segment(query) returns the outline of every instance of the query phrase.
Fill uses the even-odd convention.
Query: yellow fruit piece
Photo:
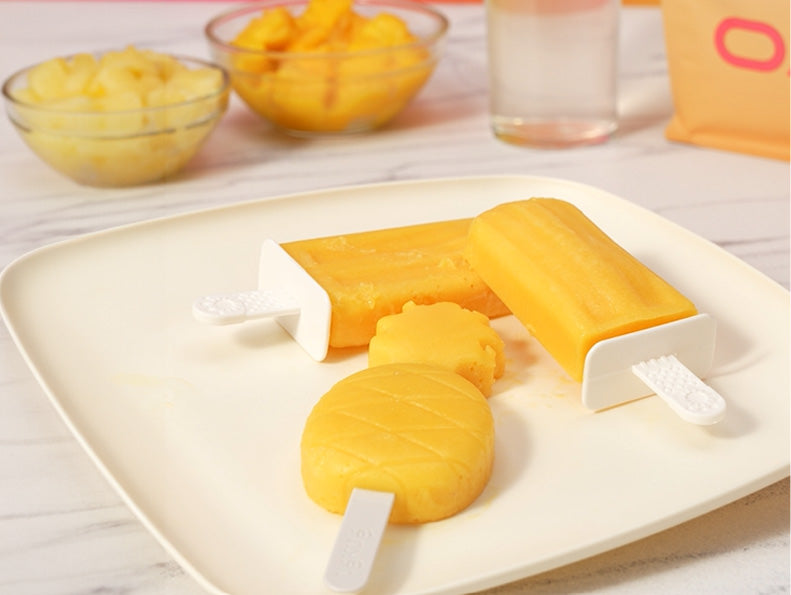
[[[593,345],[602,340],[694,315],[697,311],[694,304],[615,242],[571,203],[551,198],[533,198],[500,205],[476,217],[471,225],[466,255],[473,268],[485,281],[573,379],[581,381],[586,354]]]
[[[393,15],[386,13],[380,13],[369,19],[356,31],[355,35],[351,40],[351,44],[358,43],[363,47],[385,47],[402,44],[410,43],[414,40],[405,23],[399,18]]]
[[[123,72],[133,77],[139,78],[145,74],[150,74],[159,77],[161,65],[167,65],[167,60],[160,61],[151,51],[142,51],[129,45],[125,50],[107,52],[101,56],[99,69],[112,72]]]
[[[222,75],[219,70],[207,69],[198,69],[192,70],[184,68],[177,71],[172,74],[165,84],[168,88],[180,90],[184,101],[212,94],[215,91],[222,85]]]
[[[151,67],[149,71],[157,74],[163,81],[167,81],[180,72],[187,70],[189,69],[175,57],[167,54],[162,54],[152,50],[138,50],[133,46],[129,46],[125,51],[132,52],[137,52],[145,59],[149,61]]]
[[[491,318],[506,314],[508,310],[470,267],[463,255],[470,220],[454,220],[284,243],[282,247],[328,292],[332,305],[330,347],[366,346],[375,333],[377,321],[384,316],[400,312],[407,301],[424,304],[448,301],[457,303],[466,309],[479,311]]]
[[[474,385],[455,373],[439,367],[420,364],[392,364],[363,370],[338,382],[315,405],[306,422],[301,439],[301,472],[306,493],[314,502],[334,513],[343,514],[352,489],[361,488],[393,493],[395,497],[390,519],[391,523],[421,523],[439,520],[456,514],[471,504],[485,488],[491,474],[494,456],[494,423],[487,401]]]
[[[402,313],[385,316],[378,321],[375,335],[370,341],[368,355],[368,367],[392,363],[407,362],[432,364],[454,371],[476,385],[484,396],[490,396],[494,381],[503,375],[505,367],[504,342],[489,324],[489,319],[481,313],[464,309],[452,302],[442,302],[429,305],[418,305],[410,301],[404,305]]]
[[[144,102],[137,91],[118,91],[112,94],[98,98],[93,103],[95,111],[106,112],[106,116],[99,118],[93,118],[87,121],[83,128],[84,133],[97,132],[104,132],[119,136],[128,135],[133,135],[140,132],[145,127],[145,118],[140,110]],[[96,126],[92,131],[86,128],[91,125]]]
[[[237,36],[234,41],[235,45],[249,49],[260,50],[272,50],[277,51],[285,49],[295,35],[297,25],[291,13],[284,7],[277,7],[262,11],[261,15],[251,20]]]
[[[311,0],[303,13],[298,17],[297,21],[300,28],[304,30],[315,28],[324,29],[328,31],[333,29],[341,19],[352,11],[352,0]]]
[[[88,89],[88,93],[96,97],[125,93],[131,90],[134,91],[137,87],[138,77],[132,72],[123,68],[109,67],[104,66],[99,69],[97,73],[93,78]]]
[[[68,67],[64,58],[57,58],[42,63],[31,69],[28,75],[28,81],[29,87],[33,95],[43,102],[49,100],[58,99],[66,96],[65,89],[66,81],[68,77]]]
[[[22,104],[34,105],[42,103],[41,99],[29,86],[11,91],[14,99]]]
[[[90,82],[97,71],[98,63],[94,55],[82,53],[74,56],[67,62],[67,69],[68,75],[64,83],[63,91],[68,96],[84,95]]]
[[[327,53],[332,49],[329,44],[329,40],[331,32],[323,27],[312,27],[300,29],[297,34],[288,46],[286,51],[294,53]]]

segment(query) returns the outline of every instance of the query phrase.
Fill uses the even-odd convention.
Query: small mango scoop
[[[375,334],[377,321],[384,316],[400,312],[403,305],[409,301],[421,304],[449,301],[492,318],[508,314],[508,310],[472,269],[463,254],[470,223],[468,218],[311,239],[279,244],[267,238],[262,244],[259,265],[258,289],[254,290],[204,296],[193,302],[193,314],[200,321],[212,324],[228,324],[263,318],[274,318],[317,362],[325,359],[329,347],[365,346]]]
[[[588,409],[599,410],[656,393],[685,421],[702,425],[714,424],[724,417],[726,406],[723,398],[700,379],[712,366],[717,325],[711,316],[699,313],[693,303],[610,238],[577,207],[568,202],[553,198],[535,198],[498,205],[473,219],[465,253],[474,270],[574,380],[582,382],[582,402]]]

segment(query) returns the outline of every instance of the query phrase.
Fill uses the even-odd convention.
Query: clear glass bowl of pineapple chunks
[[[181,57],[128,46],[124,49],[95,54],[85,53],[51,59],[20,70],[7,79],[2,88],[8,117],[28,146],[48,165],[82,185],[101,187],[120,187],[165,181],[181,169],[196,153],[226,111],[230,86],[227,72],[213,63],[195,58]]]
[[[249,107],[280,130],[295,136],[307,137],[367,132],[385,125],[402,112],[430,78],[440,58],[449,24],[445,16],[426,4],[407,0],[266,0],[221,13],[206,25],[205,34],[214,60],[229,72],[234,90]]]

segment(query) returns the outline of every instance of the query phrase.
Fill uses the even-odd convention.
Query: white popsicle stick
[[[204,296],[193,302],[193,315],[199,321],[210,324],[233,324],[267,317],[272,318],[290,334],[314,360],[321,361],[326,357],[328,349],[331,317],[331,303],[327,293],[278,243],[268,239],[262,243],[259,265],[258,290]]]
[[[195,301],[193,305],[193,314],[200,321],[216,325],[234,324],[259,318],[299,315],[301,307],[294,297],[283,292],[266,292],[258,290],[225,294],[220,294],[204,296]]]
[[[652,394],[658,395],[685,421],[701,425],[710,425],[724,418],[727,403],[717,392],[701,380],[710,369],[713,361],[716,332],[716,322],[707,314],[699,314],[695,316],[605,340],[595,344],[587,354],[583,372],[582,391],[583,404],[590,409],[599,410]]]
[[[687,368],[674,355],[669,355],[636,364],[632,369],[634,374],[661,398],[685,421],[701,425],[708,425],[718,422],[724,417],[726,406],[724,399],[708,385],[703,382]]]
[[[336,592],[356,592],[362,589],[368,581],[377,552],[388,521],[394,500],[395,494],[355,488],[350,496],[342,522],[325,571],[324,580],[327,586]]]

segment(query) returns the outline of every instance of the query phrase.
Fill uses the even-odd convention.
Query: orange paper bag
[[[662,0],[662,5],[669,72],[675,113],[665,131],[668,139],[723,149],[789,160],[789,0]]]

